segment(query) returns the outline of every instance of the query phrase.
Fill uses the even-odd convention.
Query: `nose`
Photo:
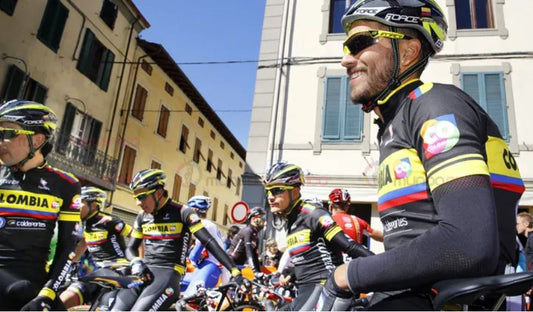
[[[342,66],[347,68],[355,66],[357,60],[353,54],[347,53],[349,54],[344,54],[342,58],[341,63]]]

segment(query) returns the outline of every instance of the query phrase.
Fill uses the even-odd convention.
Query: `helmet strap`
[[[380,104],[379,102],[386,98],[390,93],[396,89],[401,85],[403,80],[412,74],[425,66],[429,60],[429,56],[424,57],[415,64],[399,75],[400,65],[400,61],[398,39],[391,39],[391,41],[393,52],[394,64],[394,68],[391,79],[386,87],[372,100],[366,105],[363,105],[363,110],[368,113],[373,110],[373,108]],[[390,26],[389,28],[391,32],[396,32],[396,27]]]

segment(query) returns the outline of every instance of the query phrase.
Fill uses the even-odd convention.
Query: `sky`
[[[140,33],[142,39],[162,45],[184,72],[200,93],[245,149],[247,146],[251,112],[254,92],[265,5],[265,0],[132,0],[151,26]],[[187,64],[187,63],[217,62],[217,64]],[[235,61],[239,63],[224,63]]]

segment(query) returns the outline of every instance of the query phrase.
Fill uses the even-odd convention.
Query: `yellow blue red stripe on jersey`
[[[523,193],[525,190],[525,186],[521,176],[515,159],[504,140],[496,137],[489,137],[486,146],[491,182],[494,188],[498,188],[517,193]]]
[[[46,194],[38,194],[31,192],[16,190],[2,190],[0,193],[0,215],[20,216],[41,219],[54,220],[58,218],[59,210],[62,205],[63,200],[59,197]],[[79,219],[79,212],[74,212],[77,213]]]
[[[71,183],[72,184],[78,183],[79,182],[77,178],[72,174],[54,167],[50,166],[51,165],[46,165],[45,167],[48,171],[53,172],[57,174],[65,180]]]
[[[291,234],[287,236],[286,240],[289,253],[290,256],[293,256],[308,250],[312,247],[310,241],[311,231],[310,229],[306,229]]]

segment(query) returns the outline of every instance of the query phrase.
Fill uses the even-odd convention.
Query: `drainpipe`
[[[82,24],[80,29],[75,47],[73,52],[72,59],[73,60],[77,60],[76,58],[76,54],[81,38],[82,33],[85,28],[86,17],[84,13],[71,1],[73,0],[68,0],[68,3],[81,15],[82,19]]]
[[[127,63],[127,57],[129,52],[134,26],[140,19],[140,16],[137,16],[131,27],[127,45],[123,63],[122,66],[121,73],[117,90],[117,94],[115,100],[113,110],[111,122],[109,126],[109,132],[106,144],[104,155],[104,162],[107,157],[110,144],[113,127],[115,120],[116,110],[117,110],[121,87],[124,77],[125,68]]]
[[[136,87],[135,89],[137,79],[138,69],[140,65],[142,59],[148,56],[148,54],[144,54],[137,59],[133,82],[132,87],[130,94],[129,100],[128,107],[125,113],[126,113],[125,119],[120,140],[119,153],[117,159],[119,163],[122,156],[125,140],[125,134],[129,118],[129,113],[131,109],[133,97]],[[113,198],[115,191],[114,189],[111,193],[107,206],[111,206],[113,202]],[[124,113],[121,111],[121,115]]]

